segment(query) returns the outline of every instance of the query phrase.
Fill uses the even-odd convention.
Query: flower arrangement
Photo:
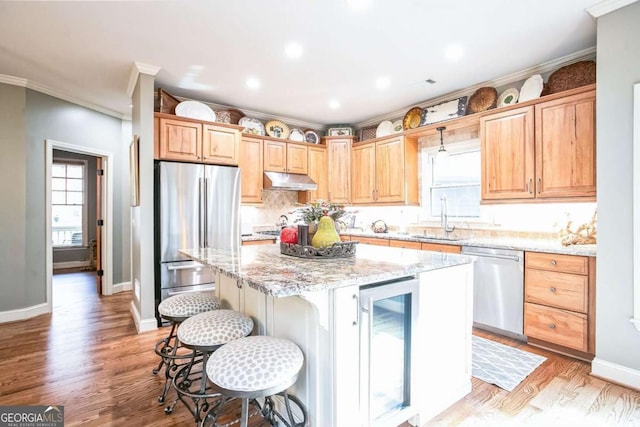
[[[308,224],[315,223],[326,213],[329,216],[335,221],[345,214],[344,206],[336,203],[332,203],[319,200],[319,201],[307,204],[295,210],[294,212],[299,213],[303,221]]]

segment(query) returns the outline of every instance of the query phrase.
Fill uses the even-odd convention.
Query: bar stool
[[[209,400],[220,397],[219,393],[211,390],[204,372],[209,356],[222,346],[235,340],[245,337],[253,331],[253,321],[248,315],[232,310],[220,309],[198,314],[187,319],[178,327],[177,336],[183,346],[194,351],[194,358],[179,370],[173,378],[173,385],[177,392],[179,400],[191,411],[197,427],[201,420],[201,414],[207,412],[210,406]],[[200,360],[195,358],[196,352],[202,355]],[[170,413],[173,408],[167,407],[164,412]]]
[[[230,342],[211,355],[206,366],[206,373],[214,388],[225,397],[206,414],[205,421],[211,421],[215,426],[223,406],[230,400],[238,398],[242,400],[240,419],[241,427],[247,427],[249,415],[249,403],[255,405],[262,417],[274,425],[284,424],[291,427],[299,427],[306,426],[307,420],[306,410],[300,401],[285,390],[295,383],[304,360],[302,352],[296,344],[285,339],[268,336],[251,336]]]
[[[159,373],[164,364],[165,368],[165,380],[161,395],[157,398],[160,404],[164,403],[169,388],[173,377],[171,373],[175,373],[182,363],[190,359],[192,355],[192,351],[185,352],[178,339],[176,333],[177,326],[188,318],[192,316],[200,313],[219,309],[221,305],[219,300],[210,293],[197,293],[187,293],[174,295],[162,301],[158,307],[158,311],[161,317],[171,323],[171,328],[168,336],[162,339],[157,342],[154,349],[156,354],[160,356],[161,360],[157,368],[152,371],[154,375]]]

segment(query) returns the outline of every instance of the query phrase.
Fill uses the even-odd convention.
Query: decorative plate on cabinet
[[[414,107],[407,111],[402,121],[403,127],[406,130],[413,129],[419,127],[421,121],[423,108],[418,107]]]
[[[265,135],[265,128],[263,124],[258,119],[246,117],[242,117],[237,124],[244,127],[243,133],[246,133],[263,136]]]
[[[519,102],[524,102],[530,100],[539,98],[543,89],[543,85],[544,85],[542,77],[538,74],[539,75],[534,75],[527,79],[523,85],[520,90]]]
[[[295,128],[290,131],[289,138],[289,140],[300,142],[306,141],[305,140],[305,136],[304,132],[300,129],[299,128]]]
[[[290,131],[287,125],[282,122],[278,120],[271,120],[265,124],[265,128],[268,135],[275,138],[287,139],[289,137]]]
[[[318,135],[315,131],[311,130],[305,130],[304,134],[305,136],[305,141],[308,143],[318,144],[320,141],[320,139]]]
[[[498,99],[497,108],[515,104],[518,102],[519,95],[519,91],[515,88],[509,88],[502,92]]]
[[[403,131],[403,125],[402,120],[397,120],[392,123],[393,127],[393,131],[394,133],[398,133]]]
[[[393,133],[393,123],[390,121],[386,120],[386,121],[381,122],[378,126],[376,130],[376,138],[384,137]]]
[[[496,89],[493,87],[481,87],[474,92],[469,99],[467,105],[467,113],[470,114],[476,113],[488,110],[496,107],[498,95]]]
[[[177,116],[189,118],[206,121],[214,122],[216,118],[215,112],[211,108],[205,104],[197,101],[184,101],[175,106],[175,115]]]

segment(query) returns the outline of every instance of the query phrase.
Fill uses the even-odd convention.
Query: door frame
[[[46,253],[46,303],[48,312],[52,312],[52,285],[53,263],[53,247],[51,237],[52,230],[51,217],[51,172],[53,160],[53,150],[58,149],[102,158],[104,174],[102,181],[102,198],[101,202],[104,222],[102,229],[103,236],[101,244],[102,266],[104,273],[102,280],[102,295],[111,295],[113,291],[113,279],[112,275],[113,261],[113,172],[113,153],[101,150],[66,143],[46,138],[45,143],[46,150],[45,155],[45,231]]]

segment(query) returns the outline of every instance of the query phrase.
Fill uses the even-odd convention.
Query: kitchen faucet
[[[278,223],[277,221],[276,226],[282,227],[287,226],[288,222],[288,217],[285,215],[281,215],[279,218]]]
[[[451,227],[448,223],[447,203],[447,199],[445,195],[443,194],[440,199],[441,201],[441,224],[443,227],[443,231],[445,232],[445,236],[449,236],[447,235],[455,230],[455,226],[451,225]]]

